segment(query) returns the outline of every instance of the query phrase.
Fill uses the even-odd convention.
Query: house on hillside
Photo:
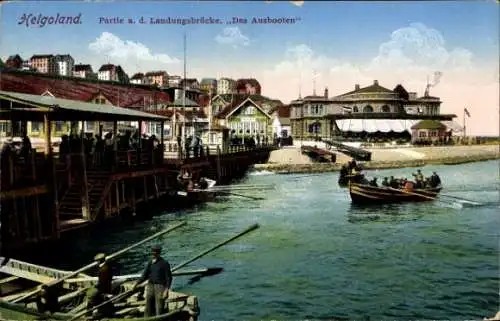
[[[217,80],[213,78],[203,78],[200,83],[200,89],[204,92],[208,94],[209,93],[213,94],[211,95],[216,95],[217,93]]]
[[[97,75],[93,72],[92,66],[89,64],[75,64],[73,68],[73,77],[83,78],[88,79],[97,79]]]
[[[46,74],[54,75],[58,73],[58,70],[54,55],[50,54],[46,55],[34,55],[30,58],[31,66],[37,70],[38,72]]]
[[[259,82],[255,79],[254,78],[250,78],[248,79],[237,79],[235,87],[236,87],[236,91],[238,94],[255,95],[260,95],[261,93],[261,86]]]
[[[150,71],[152,72],[147,72],[144,76],[144,84],[152,85],[156,85],[159,87],[164,87],[168,86],[168,75],[166,71]]]
[[[98,79],[100,80],[107,81],[111,81],[123,83],[127,83],[129,82],[129,78],[128,76],[122,68],[122,67],[118,65],[118,66],[111,64],[103,64],[98,71]]]
[[[144,74],[142,73],[135,73],[130,79],[130,83],[135,84],[144,84]]]
[[[220,95],[232,94],[236,94],[236,81],[232,79],[228,78],[222,78],[217,81],[217,94]]]
[[[179,87],[194,90],[198,90],[200,89],[200,85],[197,79],[193,78],[185,78],[187,79],[182,79],[179,84]]]
[[[72,76],[73,69],[75,64],[74,65],[74,60],[72,56],[68,54],[64,54],[66,55],[57,55],[54,57],[54,61],[56,65],[57,74],[63,76]]]
[[[23,59],[19,56],[21,55],[15,54],[17,55],[12,55],[8,57],[4,64],[4,67],[7,69],[19,69],[21,68],[23,63]]]

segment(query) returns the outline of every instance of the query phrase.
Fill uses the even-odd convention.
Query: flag
[[[464,112],[467,116],[468,117],[470,118],[471,116],[467,108],[464,108]]]

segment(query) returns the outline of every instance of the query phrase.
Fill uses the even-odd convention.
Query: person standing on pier
[[[163,314],[165,301],[168,297],[169,290],[172,282],[172,274],[170,264],[166,260],[161,257],[161,247],[156,246],[152,248],[152,260],[149,261],[140,279],[135,283],[133,288],[136,289],[139,284],[147,280],[146,291],[146,296],[145,317],[157,316]]]

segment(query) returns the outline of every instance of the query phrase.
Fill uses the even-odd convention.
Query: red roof
[[[107,98],[112,104],[122,107],[137,108],[143,108],[145,103],[167,104],[171,102],[169,95],[154,88],[142,87],[126,84],[117,84],[106,82],[91,81],[80,78],[56,78],[38,74],[22,72],[2,72],[0,75],[0,86],[1,90],[40,95],[46,91],[48,91],[57,98],[61,98],[88,102],[100,94]]]
[[[288,105],[282,105],[277,108],[278,116],[278,117],[283,118],[289,118],[290,116],[290,106]]]

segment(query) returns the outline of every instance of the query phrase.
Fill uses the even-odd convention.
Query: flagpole
[[[463,113],[463,138],[467,137],[466,136],[466,108],[464,108]]]

